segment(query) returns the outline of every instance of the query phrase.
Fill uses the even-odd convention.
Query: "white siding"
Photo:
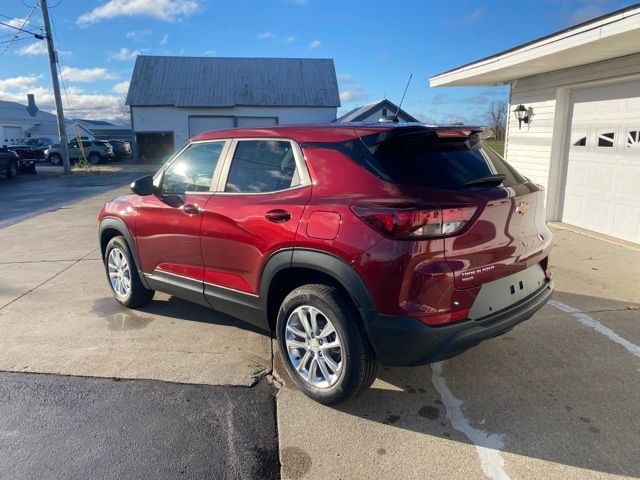
[[[552,136],[561,137],[567,115],[564,110],[566,102],[557,102],[559,91],[583,83],[611,79],[640,73],[640,54],[638,54],[592,64],[519,79],[512,85],[505,156],[507,160],[521,172],[532,180],[554,190],[553,176],[557,174],[551,166],[552,153],[558,155],[553,149],[563,148],[563,145],[553,145]],[[513,110],[520,104],[533,108],[533,117],[531,122],[519,128]],[[550,211],[549,217],[553,219],[554,213]],[[557,195],[559,192],[548,192]]]
[[[335,120],[337,107],[247,107],[225,108],[179,108],[171,106],[161,107],[134,107],[132,109],[132,119],[134,132],[174,132],[174,148],[181,146],[189,139],[189,116],[219,116],[254,117],[278,117],[278,124],[326,123]]]

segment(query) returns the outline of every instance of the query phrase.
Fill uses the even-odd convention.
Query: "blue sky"
[[[122,117],[122,101],[137,53],[157,55],[334,58],[343,102],[339,113],[385,96],[397,103],[410,73],[414,75],[404,105],[407,111],[426,122],[483,122],[489,101],[508,96],[508,88],[429,88],[427,77],[633,3],[615,0],[422,1],[242,0],[49,0],[51,17],[64,80],[63,101],[69,117],[117,119]],[[40,109],[53,110],[50,76],[43,41],[29,40],[29,34],[20,34],[18,40],[9,44],[15,31],[0,25],[0,99],[23,102],[27,92],[35,92]],[[22,26],[35,0],[1,0],[0,22]],[[26,24],[28,30],[42,26],[40,11],[36,8]]]

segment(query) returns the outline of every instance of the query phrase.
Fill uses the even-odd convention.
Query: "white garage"
[[[174,151],[195,135],[207,131],[229,128],[265,126],[282,124],[334,122],[340,102],[334,63],[332,59],[184,57],[138,56],[134,69],[126,102],[130,107],[138,157],[144,160],[160,159]]]
[[[509,117],[504,157],[524,174],[547,189],[547,218],[640,244],[640,7],[635,5],[575,26],[548,36],[432,77],[430,81],[431,86],[476,86],[510,84]]]
[[[640,243],[640,81],[636,81],[577,90],[573,95],[569,152],[562,221],[571,224],[627,240]]]

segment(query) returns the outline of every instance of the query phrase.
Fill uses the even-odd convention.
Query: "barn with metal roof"
[[[131,110],[132,124],[140,158],[153,160],[167,155],[198,133],[225,128],[304,123],[321,123],[334,121],[340,102],[337,81],[333,59],[271,58],[172,57],[168,56],[137,56],[127,98]]]

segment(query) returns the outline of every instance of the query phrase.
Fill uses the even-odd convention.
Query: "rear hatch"
[[[482,141],[483,130],[465,127],[435,128],[400,128],[388,132],[360,137],[374,157],[372,168],[386,175],[386,179],[402,186],[410,196],[421,199],[427,204],[440,206],[445,213],[449,209],[465,209],[470,212],[465,225],[452,236],[444,237],[445,257],[454,274],[456,288],[463,289],[474,287],[521,271],[537,264],[546,257],[551,238],[545,222],[543,190],[518,173]]]

